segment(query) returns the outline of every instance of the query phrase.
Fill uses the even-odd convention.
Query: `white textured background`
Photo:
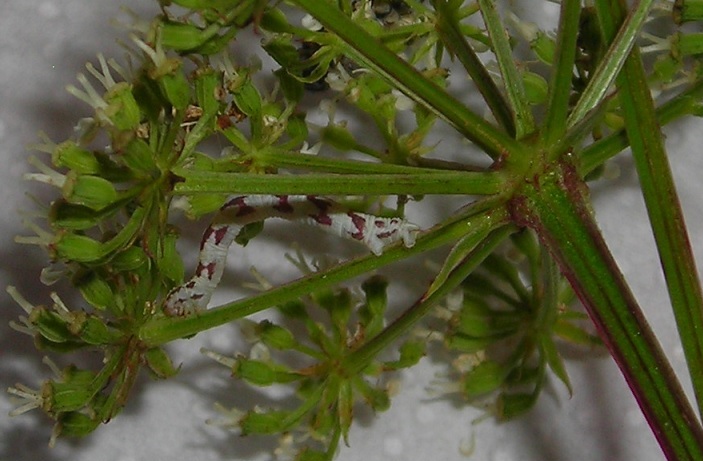
[[[471,424],[480,413],[446,400],[431,401],[425,389],[441,369],[426,360],[405,375],[401,392],[393,401],[391,409],[376,419],[364,418],[353,427],[350,438],[352,449],[343,449],[339,460],[460,460],[459,446],[474,438],[475,450],[470,459],[494,461],[523,460],[657,460],[663,458],[621,376],[608,358],[568,362],[576,394],[570,399],[560,384],[555,382],[528,416],[512,423],[497,426],[490,421]],[[43,194],[33,185],[22,181],[21,175],[28,170],[27,147],[41,130],[57,141],[67,138],[75,121],[88,111],[63,89],[97,52],[120,57],[122,53],[114,41],[126,34],[111,25],[122,3],[140,12],[153,14],[155,1],[67,0],[0,0],[0,225],[0,260],[3,264],[0,285],[16,285],[31,301],[45,302],[48,289],[38,284],[38,275],[45,262],[42,252],[13,244],[13,236],[22,233],[19,212],[33,208],[25,194],[31,187],[34,194]],[[236,330],[225,327],[174,347],[175,361],[185,363],[181,375],[164,383],[141,379],[122,415],[84,440],[60,440],[54,449],[46,448],[51,424],[38,411],[11,419],[6,414],[14,407],[7,394],[0,392],[0,461],[94,461],[268,459],[267,448],[256,439],[244,439],[203,424],[212,414],[212,401],[245,404],[246,396],[226,388],[226,373],[198,356],[199,345],[227,348]],[[683,353],[676,340],[668,304],[630,159],[623,157],[618,161],[624,172],[617,186],[611,184],[596,192],[597,216],[616,256],[653,323],[676,370],[684,372]],[[698,260],[703,257],[703,216],[701,176],[703,165],[700,144],[701,122],[691,121],[667,128],[667,141]],[[9,329],[6,324],[21,312],[3,291],[0,303],[0,386],[4,389],[18,381],[35,387],[48,373],[30,339]],[[251,255],[242,257],[247,268]]]

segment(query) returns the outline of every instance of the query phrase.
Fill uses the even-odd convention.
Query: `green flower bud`
[[[541,75],[528,71],[526,71],[521,73],[525,89],[525,95],[529,103],[535,105],[545,103],[547,99],[549,88],[547,81]]]
[[[622,130],[625,126],[624,119],[620,114],[613,112],[607,112],[604,117],[605,124],[614,131]]]
[[[378,274],[367,279],[362,283],[361,287],[365,294],[366,302],[361,311],[362,318],[366,317],[371,318],[383,315],[387,307],[387,293],[388,281],[383,277]]]
[[[275,349],[282,350],[292,349],[297,343],[297,341],[292,333],[288,330],[272,323],[268,320],[264,320],[257,325],[258,334],[264,344]]]
[[[277,78],[283,95],[286,100],[292,103],[298,103],[302,98],[304,94],[304,87],[303,83],[296,79],[290,74],[282,68],[275,71],[274,73]]]
[[[295,301],[290,301],[283,305],[279,307],[279,310],[284,316],[295,319],[304,320],[308,318],[307,312],[305,306],[304,302],[297,300],[293,300]]]
[[[457,332],[467,336],[478,338],[489,337],[499,338],[512,334],[520,327],[520,315],[512,312],[495,311],[478,303],[467,301],[461,310],[456,327]]]
[[[256,88],[250,80],[247,80],[240,85],[232,89],[234,102],[238,109],[244,114],[250,117],[257,116],[262,113],[262,103],[260,94]]]
[[[164,379],[171,377],[178,373],[178,368],[176,368],[170,358],[164,350],[160,348],[153,348],[146,351],[143,356],[149,369],[153,372],[156,377]]]
[[[90,305],[99,310],[105,310],[107,306],[112,306],[115,302],[115,297],[109,284],[95,271],[87,271],[74,277],[73,284],[80,290],[83,297]]]
[[[398,369],[410,367],[418,363],[421,358],[425,355],[425,341],[405,341],[400,348],[400,358],[396,361],[386,363],[386,368],[397,370]]]
[[[80,331],[77,333],[81,340],[90,345],[104,345],[113,344],[120,340],[123,336],[121,332],[109,327],[105,323],[105,321],[97,317],[89,316],[85,320],[81,325]]]
[[[99,425],[101,421],[97,418],[92,418],[83,413],[75,412],[71,412],[62,414],[58,421],[57,432],[63,435],[78,437],[82,437],[92,433]]]
[[[678,24],[690,21],[694,21],[703,20],[703,0],[675,0],[672,14],[674,21]]]
[[[50,381],[45,383],[42,389],[42,393],[45,397],[45,411],[50,414],[56,414],[80,410],[84,408],[89,404],[95,393],[91,388],[89,383],[80,381],[76,382],[71,381],[63,382],[56,382]]]
[[[52,163],[57,167],[65,167],[78,173],[85,174],[94,174],[100,172],[100,164],[94,153],[80,147],[74,141],[66,141],[56,146],[52,154]]]
[[[467,398],[472,399],[494,391],[503,385],[510,370],[502,364],[491,361],[486,361],[475,366],[472,370],[465,374],[463,390],[464,394]]]
[[[159,24],[161,46],[178,51],[183,51],[192,50],[200,46],[208,40],[213,35],[207,33],[198,27],[192,24],[187,24],[178,22],[174,22],[164,19]]]
[[[148,258],[143,249],[136,246],[131,246],[122,251],[117,253],[111,261],[111,265],[112,269],[118,272],[131,272],[136,270],[148,262]]]
[[[496,403],[497,403],[496,415],[499,421],[505,421],[516,418],[531,409],[534,405],[539,394],[540,393],[535,392],[532,393],[501,394],[498,398]]]
[[[121,229],[112,239],[102,243],[83,235],[68,233],[58,234],[57,239],[50,248],[54,258],[61,259],[83,263],[93,263],[97,261],[121,250],[132,242],[142,225],[142,221],[146,213],[146,209],[142,207],[138,207],[133,211],[131,216]]]
[[[703,33],[686,33],[678,32],[671,37],[671,53],[675,59],[679,59],[682,57],[694,55],[703,54]]]
[[[300,378],[297,374],[291,372],[285,367],[257,360],[241,358],[235,364],[232,368],[233,375],[237,377],[259,386],[268,386],[277,383],[285,383],[294,381]]]
[[[247,413],[240,421],[239,423],[242,435],[257,434],[274,434],[284,430],[284,425],[290,413],[282,411],[271,411],[263,413],[252,412]]]
[[[332,322],[338,332],[344,332],[351,316],[352,310],[352,303],[353,299],[349,290],[347,289],[341,289],[335,293],[327,292],[323,292],[317,299],[319,305],[329,313]]]
[[[74,204],[82,205],[94,210],[100,210],[112,204],[118,200],[118,194],[111,182],[99,176],[83,175],[78,175],[72,171],[67,175],[66,180],[63,186],[62,194],[67,201]]]
[[[680,60],[674,58],[673,54],[660,54],[657,58],[653,66],[654,75],[656,76],[657,80],[664,83],[668,83],[674,80],[677,75],[682,69],[682,65]]]
[[[129,169],[140,173],[144,173],[152,175],[158,175],[158,168],[155,161],[156,154],[152,150],[150,146],[142,139],[136,138],[132,138],[121,152],[121,158],[124,163]]]
[[[29,323],[35,327],[38,334],[42,337],[53,343],[61,343],[71,341],[75,339],[74,334],[70,331],[66,320],[57,313],[42,306],[38,306],[32,310],[28,318]]]
[[[379,412],[385,411],[390,408],[390,399],[387,389],[381,389],[371,386],[364,386],[361,390],[363,396],[365,400],[371,407],[374,411]]]
[[[530,42],[530,46],[539,60],[549,65],[553,65],[556,47],[556,43],[554,39],[547,34],[540,30],[537,33],[534,39]]]
[[[93,239],[86,236],[68,233],[59,236],[59,239],[53,244],[52,248],[56,258],[66,260],[85,263],[95,261],[104,256],[103,244]]]
[[[61,229],[72,230],[83,230],[91,228],[97,225],[104,217],[104,215],[90,208],[80,205],[71,204],[62,199],[58,199],[52,205],[49,214],[49,220],[53,227]]]
[[[198,70],[194,82],[196,100],[199,106],[203,111],[204,114],[213,114],[217,112],[220,107],[222,99],[221,93],[222,89],[221,85],[222,77],[221,73],[214,70],[209,68]]]
[[[185,270],[183,262],[178,252],[176,247],[178,236],[175,232],[168,232],[162,236],[161,247],[158,252],[157,264],[161,273],[170,280],[176,283],[182,282]]]
[[[136,129],[139,125],[140,121],[140,110],[132,92],[132,86],[124,82],[120,82],[111,87],[103,97],[108,106],[102,110],[104,114],[118,130],[128,131]]]
[[[290,116],[287,120],[286,128],[286,132],[292,141],[289,142],[296,144],[301,143],[308,138],[308,131],[307,126],[304,115],[300,114],[295,114]]]
[[[174,72],[163,75],[159,78],[159,84],[166,98],[173,107],[179,110],[185,110],[189,104],[191,98],[190,85],[181,70],[181,65],[180,62]]]

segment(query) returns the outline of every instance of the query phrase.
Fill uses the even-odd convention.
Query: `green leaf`
[[[492,361],[486,361],[479,364],[463,376],[463,394],[470,400],[484,395],[499,389],[504,383],[511,369],[502,364]]]

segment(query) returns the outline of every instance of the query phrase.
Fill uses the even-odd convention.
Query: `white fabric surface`
[[[338,460],[465,460],[459,448],[474,438],[475,452],[469,459],[497,461],[522,460],[623,461],[636,459],[644,461],[664,459],[616,367],[608,357],[568,362],[575,393],[571,399],[558,381],[541,398],[536,408],[527,417],[500,426],[489,421],[471,424],[480,413],[447,400],[431,400],[425,389],[442,368],[427,361],[405,374],[400,394],[393,400],[391,409],[377,418],[362,417],[350,433],[351,448],[343,448]],[[47,196],[47,190],[23,181],[21,175],[29,170],[27,146],[36,141],[40,130],[56,140],[67,139],[76,120],[88,109],[63,90],[98,52],[121,57],[115,39],[126,34],[110,25],[124,3],[139,12],[155,12],[154,1],[66,0],[0,0],[0,154],[4,165],[0,170],[0,253],[3,261],[0,285],[16,285],[31,301],[45,302],[49,290],[38,282],[39,271],[46,262],[41,251],[13,243],[13,236],[21,233],[20,212],[34,209],[25,192]],[[84,440],[60,440],[54,450],[47,447],[51,423],[37,411],[12,419],[6,414],[14,407],[8,395],[0,391],[0,461],[154,461],[238,459],[268,459],[269,448],[256,438],[243,438],[204,424],[204,420],[214,415],[212,402],[234,403],[247,398],[226,381],[227,372],[204,359],[197,352],[201,344],[226,350],[236,330],[227,326],[171,347],[176,361],[185,364],[179,376],[163,383],[141,378],[122,415]],[[667,298],[630,160],[624,156],[618,163],[624,171],[619,181],[595,192],[598,218],[615,254],[656,329],[677,371],[684,372],[683,354],[677,342]],[[667,128],[669,146],[694,246],[699,260],[703,257],[703,215],[701,175],[703,163],[700,147],[701,122],[692,121]],[[49,374],[30,338],[10,330],[7,323],[22,312],[3,291],[0,314],[0,385],[4,389],[19,382],[35,387]],[[83,355],[75,358],[92,362],[96,358]],[[59,365],[66,365],[69,357],[59,357]]]

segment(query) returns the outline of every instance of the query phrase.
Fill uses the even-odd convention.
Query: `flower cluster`
[[[499,420],[511,419],[529,410],[535,403],[547,379],[549,369],[571,391],[571,385],[558,349],[558,340],[589,347],[600,345],[599,339],[578,323],[587,321],[586,314],[570,308],[574,295],[564,278],[556,271],[549,255],[543,253],[531,232],[524,231],[514,236],[509,246],[489,256],[481,266],[465,280],[454,296],[450,296],[436,316],[446,323],[446,332],[442,335],[433,334],[429,337],[441,340],[454,355],[448,381],[435,386],[435,391],[442,393],[459,393],[471,404],[481,403]]]
[[[203,351],[210,357],[227,367],[235,379],[240,379],[253,386],[292,385],[299,403],[295,409],[262,408],[258,405],[249,410],[220,408],[222,417],[212,423],[236,429],[243,435],[280,435],[281,441],[280,456],[284,459],[331,459],[341,438],[346,441],[356,405],[363,402],[374,411],[383,411],[389,407],[391,395],[395,387],[392,373],[415,364],[424,354],[424,341],[408,340],[399,347],[399,356],[394,360],[362,362],[360,370],[354,359],[384,326],[384,315],[387,305],[386,293],[387,281],[376,275],[362,283],[362,294],[342,288],[312,294],[305,299],[278,307],[283,321],[279,324],[266,320],[257,323],[249,320],[240,323],[245,336],[253,342],[249,354],[229,357],[213,351]],[[301,342],[300,335],[292,334],[301,324],[308,339]]]

